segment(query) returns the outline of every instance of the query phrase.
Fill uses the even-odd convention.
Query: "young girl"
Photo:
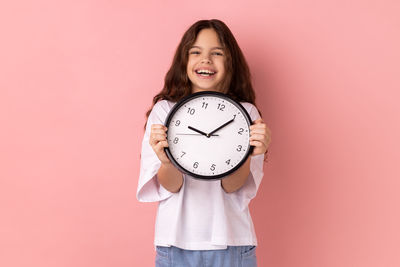
[[[251,84],[248,66],[242,53],[234,37],[229,29],[221,20],[199,20],[185,32],[175,54],[171,67],[166,76],[164,88],[153,98],[153,106],[147,113],[148,118],[142,143],[140,176],[137,191],[138,200],[144,202],[159,202],[155,227],[156,267],[173,266],[189,267],[194,266],[232,267],[239,266],[253,267],[257,265],[255,251],[257,243],[254,228],[248,207],[250,200],[255,197],[263,176],[263,168],[264,156],[271,141],[271,132],[261,118],[255,104],[255,94]],[[164,148],[168,146],[166,135],[167,128],[163,124],[167,115],[176,102],[186,96],[201,91],[215,91],[222,92],[241,102],[249,114],[253,122],[250,134],[250,145],[255,147],[251,156],[238,170],[220,180],[206,181],[192,178],[176,169],[165,154]]]

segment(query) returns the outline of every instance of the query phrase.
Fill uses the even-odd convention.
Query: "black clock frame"
[[[167,128],[173,116],[179,108],[185,104],[192,99],[207,96],[214,96],[222,98],[227,101],[231,102],[233,104],[244,114],[245,118],[249,125],[253,124],[250,116],[244,107],[237,101],[233,99],[227,95],[220,92],[210,91],[201,91],[203,92],[198,92],[185,97],[175,104],[167,116],[164,124]],[[204,180],[213,180],[220,179],[232,173],[241,167],[249,157],[253,151],[254,147],[249,144],[247,148],[247,152],[242,160],[233,168],[227,172],[216,175],[201,175],[191,172],[183,167],[175,160],[170,151],[168,147],[164,148],[167,156],[176,168],[182,172],[196,178]],[[167,132],[167,139],[168,137],[168,130]]]

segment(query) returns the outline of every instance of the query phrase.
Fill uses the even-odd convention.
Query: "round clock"
[[[221,178],[230,174],[239,168],[246,160],[252,152],[254,146],[250,146],[250,132],[251,118],[243,106],[238,102],[222,93],[210,91],[203,91],[191,95],[176,103],[169,113],[164,124],[167,128],[167,139],[169,147],[164,148],[169,160],[181,171],[195,178],[206,179],[216,179]]]

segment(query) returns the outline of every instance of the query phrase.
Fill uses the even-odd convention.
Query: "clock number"
[[[226,161],[227,165],[231,164],[230,163],[230,159],[229,159]]]
[[[220,111],[224,111],[225,105],[224,104],[220,104],[219,102],[217,109],[222,110]]]
[[[186,113],[190,113],[188,114],[193,115],[195,113],[195,109],[193,108],[188,108],[188,112]]]
[[[175,126],[179,126],[180,124],[180,120],[178,120],[175,122]]]
[[[215,170],[216,165],[214,164],[212,164],[210,170],[213,171]]]
[[[204,102],[202,104],[202,108],[207,109],[208,103]]]
[[[236,149],[239,153],[242,149],[242,146],[240,145],[238,145],[238,148]]]
[[[183,151],[182,152],[181,158],[187,153]]]
[[[238,134],[242,135],[242,134],[244,130],[243,128],[240,128],[238,132]]]
[[[198,168],[199,163],[197,162],[196,161],[193,165],[194,168]]]
[[[177,138],[176,136],[175,139],[173,141],[174,144],[177,144],[179,140],[178,136]]]

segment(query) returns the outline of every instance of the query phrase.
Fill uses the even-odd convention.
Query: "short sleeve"
[[[261,155],[251,156],[250,163],[250,173],[248,178],[244,185],[237,191],[230,194],[234,198],[236,198],[236,201],[241,207],[243,209],[247,207],[251,199],[253,199],[256,195],[261,182],[264,175],[263,169],[264,161],[264,156],[262,153]],[[253,122],[261,117],[256,107],[249,103],[242,103],[248,112],[252,121]]]
[[[168,198],[173,194],[167,190],[160,184],[158,182],[157,173],[161,165],[161,163],[156,154],[151,147],[149,143],[149,137],[152,124],[164,124],[164,121],[169,111],[167,102],[164,100],[156,103],[153,108],[148,118],[141,148],[140,171],[136,197],[141,202],[151,202],[160,201]]]

